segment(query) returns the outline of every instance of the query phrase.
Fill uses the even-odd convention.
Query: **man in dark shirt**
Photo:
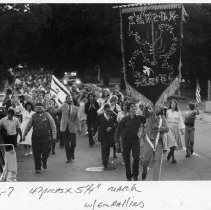
[[[140,145],[139,140],[138,133],[140,126],[145,124],[146,118],[142,116],[137,116],[136,113],[136,108],[135,103],[128,103],[127,108],[129,115],[123,118],[120,122],[117,128],[115,137],[117,142],[119,141],[120,135],[122,140],[123,156],[125,163],[126,171],[126,175],[127,181],[131,181],[133,177],[134,182],[138,180],[139,171],[140,151]],[[133,160],[134,158],[133,162],[132,173],[131,170],[130,155],[132,150]]]

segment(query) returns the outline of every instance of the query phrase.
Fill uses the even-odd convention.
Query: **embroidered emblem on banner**
[[[122,41],[123,63],[125,79],[128,94],[133,97],[154,104],[160,100],[164,100],[175,92],[179,87],[180,79],[181,57],[182,22],[183,21],[184,7],[180,4],[164,4],[156,7],[155,5],[142,6],[129,8],[125,8],[121,9],[121,33]]]

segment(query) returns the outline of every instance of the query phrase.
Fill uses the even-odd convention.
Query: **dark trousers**
[[[60,131],[59,138],[59,143],[60,147],[64,147],[64,142],[62,137],[62,133]]]
[[[139,169],[140,153],[140,145],[139,140],[134,140],[136,141],[131,142],[132,140],[129,142],[123,142],[123,146],[122,144],[123,150],[123,156],[125,163],[126,173],[126,177],[127,179],[131,179],[133,177],[138,177],[139,173]],[[132,150],[133,162],[132,169],[132,173],[131,171],[131,167],[130,156]]]
[[[101,142],[101,150],[102,162],[105,167],[106,165],[107,167],[109,158],[110,152],[110,146],[109,142],[105,141]]]
[[[91,119],[87,119],[87,123],[88,131],[89,142],[90,146],[93,145],[94,145],[93,134],[93,130],[95,122],[95,118]]]
[[[43,163],[47,163],[47,160],[49,156],[51,149],[51,142],[49,138],[49,140],[45,140],[41,141],[41,139],[33,139],[32,137],[32,147],[34,159],[35,166],[35,170],[41,170],[41,160]]]
[[[12,144],[16,149],[17,145],[17,134],[15,135],[7,135],[5,138],[5,144]],[[12,147],[11,146],[7,146],[6,148],[5,146],[6,151],[8,151],[12,150]]]
[[[51,151],[52,153],[56,151],[55,150],[56,143],[52,141],[51,144]]]
[[[68,127],[65,132],[62,132],[62,138],[64,143],[66,155],[67,160],[75,159],[74,158],[74,153],[76,145],[76,134],[74,133],[70,133]]]

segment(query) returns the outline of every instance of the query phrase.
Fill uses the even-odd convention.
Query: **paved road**
[[[17,151],[18,157],[18,181],[120,181],[125,180],[125,170],[123,165],[121,164],[122,160],[120,153],[117,159],[110,158],[117,169],[110,171],[102,171],[94,172],[86,171],[86,168],[93,167],[101,167],[100,144],[98,143],[92,148],[88,148],[88,136],[83,137],[78,137],[77,141],[77,145],[74,162],[69,164],[65,164],[65,152],[63,148],[56,147],[56,156],[50,156],[48,163],[48,169],[44,172],[38,175],[34,173],[34,165],[32,156],[28,157],[24,157],[23,150],[20,146]],[[211,115],[203,114],[200,116],[204,119],[197,119],[196,122],[195,148],[194,155],[190,158],[185,158],[185,150],[176,151],[176,158],[178,163],[176,165],[166,161],[166,153],[164,156],[162,169],[161,180],[165,181],[170,180],[211,180],[211,131]],[[153,163],[151,163],[147,180],[152,180],[152,169]],[[140,165],[140,175],[142,170]],[[112,148],[111,153],[112,155]]]

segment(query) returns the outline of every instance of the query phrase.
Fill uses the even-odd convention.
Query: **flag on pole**
[[[200,103],[201,101],[201,95],[200,94],[201,88],[200,88],[198,80],[197,79],[196,88],[196,99],[197,103]]]
[[[66,98],[67,95],[71,95],[70,94],[69,90],[65,87],[65,85],[60,82],[53,74],[52,76],[51,87],[50,94],[51,92],[51,96],[55,96],[55,99],[59,106],[63,104],[65,102]]]

